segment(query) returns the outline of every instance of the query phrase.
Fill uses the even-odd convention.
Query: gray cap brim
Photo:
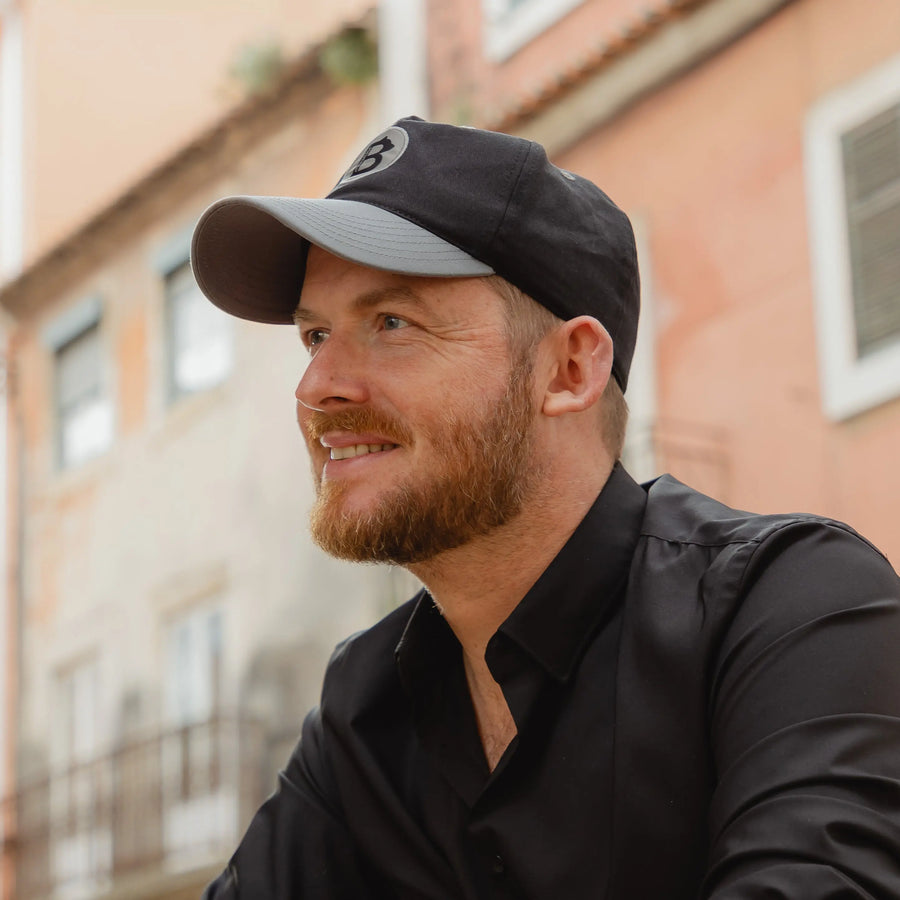
[[[194,274],[199,287],[210,300],[225,311],[244,319],[275,324],[290,324],[300,296],[308,247],[310,242],[344,259],[372,268],[404,274],[434,277],[473,277],[493,274],[491,267],[408,220],[370,204],[350,200],[239,196],[217,201],[202,214],[193,234],[191,257]]]

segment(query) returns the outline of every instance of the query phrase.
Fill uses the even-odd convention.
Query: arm
[[[374,878],[358,855],[339,808],[323,748],[321,720],[317,711],[312,711],[304,723],[302,737],[285,770],[280,774],[277,790],[257,812],[226,870],[206,890],[202,900],[362,900],[373,900],[380,895],[373,886]]]
[[[759,546],[743,575],[743,601],[718,654],[713,680],[710,725],[717,780],[710,813],[710,859],[702,896],[711,900],[841,900],[900,897],[900,586],[888,563],[857,535],[840,527],[803,522],[782,529]]]

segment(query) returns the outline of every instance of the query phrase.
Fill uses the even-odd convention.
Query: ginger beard
[[[383,490],[374,509],[366,514],[343,510],[343,499],[350,489],[346,483],[323,481],[317,472],[317,495],[310,518],[312,537],[325,551],[338,558],[362,562],[386,562],[403,565],[423,562],[501,526],[517,515],[540,474],[533,456],[533,430],[532,365],[522,358],[512,365],[506,395],[480,409],[448,410],[438,425],[419,429],[415,440],[428,442],[435,454],[435,465]],[[362,432],[371,430],[408,446],[410,430],[369,408],[344,410],[334,415],[314,413],[306,424],[307,440],[311,443],[335,427]]]

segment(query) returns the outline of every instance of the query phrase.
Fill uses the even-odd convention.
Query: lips
[[[410,445],[413,440],[409,430],[394,419],[367,407],[356,407],[327,413],[318,410],[306,410],[303,415],[301,425],[309,443],[318,442],[328,449],[354,447],[375,448],[375,453],[386,447],[390,449],[396,446]],[[372,451],[362,449],[362,453]]]

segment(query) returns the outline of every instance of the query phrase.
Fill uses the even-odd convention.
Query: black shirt
[[[271,799],[259,811],[226,871],[206,896],[249,900],[411,898],[606,898],[610,900],[900,898],[900,583],[885,559],[847,526],[809,516],[755,516],[727,508],[666,477],[642,489],[618,466],[577,531],[490,641],[485,658],[507,701],[519,732],[492,773],[484,758],[464,674],[460,646],[426,592],[337,649],[327,670],[321,705],[305,721],[302,737]]]

